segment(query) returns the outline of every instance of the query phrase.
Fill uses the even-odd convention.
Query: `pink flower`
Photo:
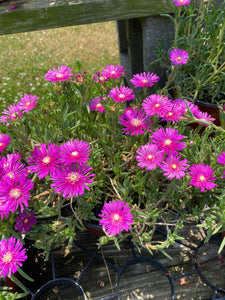
[[[7,134],[0,134],[0,152],[2,153],[5,148],[11,143],[11,139],[9,135]]]
[[[125,87],[119,86],[121,87],[112,88],[109,93],[108,97],[114,98],[113,99],[116,103],[123,102],[129,101],[135,98],[135,96],[132,89],[128,88],[129,87]]]
[[[212,181],[216,179],[216,177],[212,177],[214,171],[213,171],[211,166],[206,165],[202,163],[200,164],[195,164],[189,168],[191,172],[189,174],[192,178],[190,183],[189,184],[189,185],[193,185],[197,187],[197,188],[201,188],[201,192],[205,192],[205,188],[208,190],[210,190],[214,188],[214,187],[218,185],[210,181]]]
[[[202,124],[206,127],[207,127],[207,124],[202,123],[201,120],[204,121],[211,123],[212,123],[216,120],[210,116],[212,115],[208,115],[207,112],[205,112],[197,111],[199,112],[195,114],[195,117],[200,120],[198,120],[195,122]]]
[[[53,82],[65,81],[70,79],[73,75],[71,69],[68,67],[63,65],[58,67],[58,71],[56,68],[53,68],[53,70],[49,70],[45,75],[45,80]]]
[[[76,73],[76,75],[72,77],[76,78],[75,79],[75,81],[77,84],[81,84],[84,83],[85,79],[84,79],[86,72],[86,71],[81,72],[83,73]]]
[[[30,191],[33,187],[34,185],[30,179],[25,177],[21,177],[19,181],[13,181],[9,178],[5,178],[1,180],[0,185],[0,207],[1,205],[2,204],[7,203],[8,207],[7,211],[9,210],[13,213],[17,210],[20,205],[21,212],[22,211],[24,210],[24,206],[28,208],[28,201],[30,198]]]
[[[99,213],[99,217],[101,217],[100,222],[99,220],[100,225],[104,227],[108,235],[114,235],[118,234],[124,230],[127,231],[131,228],[131,224],[133,223],[132,218],[131,210],[127,203],[123,201],[117,200],[119,201],[110,201],[109,203],[105,203],[102,210],[100,215]]]
[[[60,145],[59,149],[60,153],[60,157],[59,159],[60,163],[64,164],[77,163],[83,163],[87,162],[88,159],[91,151],[90,147],[88,143],[82,140],[72,140],[71,138],[71,140],[61,145]]]
[[[189,101],[185,99],[185,101],[182,99],[176,99],[171,103],[177,105],[178,105],[179,108],[177,109],[181,110],[183,115],[185,115],[188,111],[188,109],[189,108],[193,115],[196,116],[198,115],[200,111],[197,105],[196,105]],[[187,105],[185,104],[187,103]],[[186,107],[188,106],[188,108]],[[186,100],[186,103],[185,102]]]
[[[37,172],[37,176],[41,179],[45,177],[50,173],[51,176],[54,172],[55,172],[56,168],[59,164],[59,147],[54,144],[49,143],[45,144],[42,144],[41,143],[39,147],[35,146],[33,151],[30,155],[32,156],[27,158],[29,164],[28,169],[31,173]]]
[[[158,83],[159,77],[157,75],[149,72],[147,74],[144,72],[139,74],[133,75],[132,79],[130,80],[132,84],[136,87],[140,87],[143,88],[148,86],[149,87],[153,86],[157,81]]]
[[[27,95],[23,95],[25,96],[21,97],[21,101],[19,103],[18,101],[18,106],[21,110],[22,111],[25,113],[29,112],[28,111],[33,109],[36,105],[38,97],[35,95],[29,94]]]
[[[125,71],[123,66],[119,65],[113,66],[115,65],[109,64],[111,65],[107,65],[104,69],[103,67],[102,73],[102,77],[103,76],[109,79],[110,78],[114,78],[116,81],[116,79],[121,77],[125,75]]]
[[[13,181],[19,181],[21,177],[27,177],[28,173],[26,166],[22,163],[20,162],[20,158],[17,153],[13,154],[8,154],[6,158],[4,156],[0,161],[0,178],[8,178],[12,180]]]
[[[168,106],[168,107],[167,111],[162,119],[162,121],[171,122],[174,124],[180,120],[181,120],[181,119],[183,115],[183,110],[180,105],[176,104],[175,104],[171,106]]]
[[[4,115],[0,116],[0,120],[2,123],[6,123],[6,125],[9,125],[9,121],[12,122],[16,120],[18,119],[16,118],[22,118],[23,116],[23,115],[20,108],[19,108],[18,104],[13,103],[15,104],[7,106],[8,110],[4,109],[2,113]]]
[[[177,150],[182,150],[185,146],[185,142],[181,141],[185,136],[178,134],[180,133],[176,130],[171,128],[165,128],[167,129],[161,128],[159,128],[153,133],[151,138],[151,142],[157,145],[159,149],[163,150],[163,152],[168,154],[172,153],[174,154],[178,154]]]
[[[88,174],[88,172],[93,169],[92,168],[86,164],[81,165],[75,164],[71,164],[69,165],[65,165],[60,167],[50,178],[53,182],[51,186],[51,187],[55,189],[55,193],[58,193],[63,195],[63,197],[68,198],[75,196],[76,197],[83,194],[84,193],[84,189],[90,190],[90,188],[86,185],[93,182],[93,180],[88,178],[95,176],[95,174]]]
[[[92,76],[95,81],[96,82],[100,82],[101,83],[106,82],[109,78],[108,77],[103,75],[99,72],[96,72],[96,76],[94,75]]]
[[[21,242],[14,237],[10,237],[7,241],[6,237],[5,239],[0,241],[0,276],[4,277],[9,276],[7,277],[11,277],[12,273],[16,272],[18,268],[18,266],[22,267],[22,262],[24,261],[28,258],[25,254],[26,249],[22,249],[23,245]]]
[[[136,160],[139,162],[138,165],[139,166],[143,168],[145,168],[145,166],[147,170],[151,170],[155,169],[157,165],[159,166],[163,159],[163,151],[160,150],[156,145],[148,143],[148,144],[142,146],[136,151],[138,155],[136,156]]]
[[[187,5],[192,1],[190,0],[173,0],[176,6],[182,6]]]
[[[101,113],[102,113],[106,110],[105,109],[101,102],[100,103],[100,99],[99,97],[95,97],[97,98],[92,98],[94,99],[90,100],[89,105],[91,111],[95,111],[96,110],[100,112]]]
[[[170,59],[174,65],[186,64],[188,60],[189,54],[184,50],[183,50],[176,48],[177,49],[172,49],[169,54],[170,54]]]
[[[126,127],[121,129],[127,132],[124,133],[134,135],[142,134],[146,133],[143,131],[146,130],[150,131],[149,127],[151,127],[150,122],[151,124],[151,120],[145,114],[141,108],[138,112],[138,109],[136,108],[132,111],[125,111],[119,118],[120,122],[119,123]]]
[[[171,101],[167,98],[169,97],[164,97],[163,95],[159,95],[153,94],[143,100],[142,106],[144,110],[148,116],[152,116],[156,114],[160,117],[162,117],[167,113],[168,109],[171,105]]]
[[[30,211],[24,212],[26,211],[19,213],[15,220],[15,228],[17,231],[21,231],[21,233],[26,233],[24,232],[30,231],[31,227],[35,224],[36,224],[36,219],[34,213]]]
[[[225,152],[221,152],[223,153],[219,155],[217,159],[217,162],[220,164],[225,165]],[[223,175],[222,178],[225,178],[225,175]],[[225,171],[222,172],[225,174]]]
[[[161,166],[160,166],[163,171],[165,171],[164,175],[168,178],[171,179],[175,177],[178,179],[185,176],[185,171],[187,171],[187,167],[189,166],[188,161],[187,159],[180,160],[180,156],[169,155],[164,162],[161,163]]]
[[[217,162],[223,165],[225,165],[225,152],[222,152],[219,156],[218,154]]]

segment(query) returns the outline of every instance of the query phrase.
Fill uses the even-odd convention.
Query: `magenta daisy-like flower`
[[[112,88],[109,93],[108,97],[114,98],[113,99],[113,101],[118,102],[116,103],[123,102],[129,101],[135,98],[135,96],[132,89],[131,89],[127,87],[119,86],[121,87]]]
[[[37,95],[27,94],[29,95],[25,95],[22,97],[21,98],[20,102],[18,102],[18,106],[21,110],[22,111],[25,113],[26,113],[31,110],[36,106],[37,100],[39,97],[35,96]]]
[[[0,116],[0,121],[3,123],[7,123],[5,124],[9,125],[9,121],[12,122],[16,120],[18,119],[16,118],[22,118],[23,116],[23,115],[20,108],[19,108],[18,104],[13,103],[15,104],[7,106],[8,110],[4,109],[2,113],[4,115]]]
[[[142,109],[138,110],[136,107],[133,111],[125,111],[119,118],[120,122],[119,123],[126,127],[121,129],[125,131],[126,131],[125,134],[136,135],[140,134],[140,135],[145,133],[144,130],[146,130],[150,131],[149,127],[151,127],[151,121],[148,116],[147,117]]]
[[[172,49],[169,54],[170,55],[170,59],[174,65],[177,65],[186,64],[188,60],[189,54],[187,51],[176,48],[177,49]]]
[[[163,117],[168,111],[168,110],[171,106],[171,100],[169,100],[169,98],[162,95],[159,95],[153,94],[143,100],[142,106],[144,110],[148,116],[152,116],[156,114],[160,117]]]
[[[173,0],[176,6],[183,6],[187,5],[192,1],[190,0]]]
[[[0,134],[0,152],[2,153],[5,148],[11,143],[11,139],[9,135],[7,134]]]
[[[26,211],[19,213],[15,220],[15,228],[17,231],[21,231],[21,233],[26,233],[24,232],[30,231],[31,227],[35,224],[36,224],[36,219],[34,213],[31,211]]]
[[[165,172],[164,174],[167,178],[171,179],[176,177],[178,179],[185,176],[185,171],[187,171],[187,167],[189,166],[188,161],[187,159],[180,160],[180,156],[169,155],[164,162],[162,162],[160,166],[163,171]]]
[[[218,185],[212,182],[213,181],[217,178],[212,176],[214,172],[211,166],[200,163],[202,164],[195,164],[189,168],[191,172],[189,174],[192,178],[190,183],[189,184],[189,185],[193,185],[197,187],[197,188],[201,188],[201,191],[205,193],[205,189],[210,190],[214,188],[214,187]]]
[[[153,86],[157,81],[158,83],[159,77],[157,75],[149,72],[147,74],[144,72],[139,74],[133,75],[132,79],[130,80],[132,84],[136,87],[140,87],[142,88],[149,87]]]
[[[49,70],[45,75],[45,80],[53,82],[65,81],[70,79],[70,78],[74,77],[70,68],[66,66],[63,65],[58,67],[58,69],[54,68],[52,69],[54,70]]]
[[[26,260],[27,256],[25,255],[26,249],[22,249],[23,245],[21,242],[14,237],[10,237],[8,240],[6,239],[0,241],[0,276],[4,277],[9,276],[7,277],[11,277],[11,275],[17,271],[18,267],[18,266],[22,267],[22,262]]]
[[[4,219],[5,216],[7,219],[10,213],[10,209],[7,202],[0,202],[0,213],[1,219]]]
[[[148,143],[148,144],[142,146],[135,152],[139,155],[136,156],[136,160],[139,162],[138,165],[139,166],[148,170],[152,170],[156,168],[157,164],[159,166],[163,159],[164,158],[163,153],[157,146],[158,145]]]
[[[176,155],[177,154],[178,154],[177,150],[182,150],[186,146],[184,141],[180,141],[186,136],[181,135],[178,131],[172,128],[168,128],[164,129],[165,128],[159,128],[152,134],[151,141],[152,143],[157,145],[159,149],[161,149],[164,153],[169,154],[171,153]]]
[[[107,65],[104,69],[103,67],[102,74],[102,76],[106,77],[107,79],[112,78],[116,79],[121,77],[125,75],[125,71],[123,66],[119,65],[115,65],[109,64],[111,65]]]
[[[54,172],[55,172],[56,168],[59,164],[59,147],[54,144],[48,143],[46,144],[42,144],[41,143],[39,147],[35,146],[33,151],[30,155],[33,157],[28,157],[28,165],[29,163],[28,170],[32,173],[37,172],[38,177],[41,179],[45,177],[50,173],[51,176]]]
[[[99,82],[102,83],[107,81],[108,79],[109,78],[103,75],[99,72],[97,72],[95,73],[97,74],[92,76],[95,81],[95,82]]]
[[[218,154],[217,162],[223,165],[225,165],[225,152],[222,152],[219,156]]]
[[[202,123],[201,121],[205,121],[211,123],[212,123],[216,120],[210,116],[212,115],[208,115],[208,114],[209,113],[205,112],[198,111],[198,113],[195,113],[195,117],[200,120],[198,120],[195,122],[202,124],[206,127],[207,127],[207,124]]]
[[[22,211],[24,210],[24,206],[28,208],[28,201],[30,198],[30,190],[34,188],[33,187],[34,185],[30,179],[22,176],[18,182],[14,180],[14,181],[9,178],[5,178],[1,180],[0,185],[0,203],[7,203],[8,207],[8,211],[9,210],[13,213],[20,207],[21,212]]]
[[[90,178],[96,175],[94,174],[88,174],[92,169],[92,167],[91,167],[86,164],[72,164],[68,165],[65,165],[60,167],[50,178],[53,182],[51,186],[51,187],[55,189],[55,193],[57,193],[62,194],[64,198],[69,198],[74,196],[77,197],[78,195],[82,195],[84,193],[84,189],[90,190],[91,189],[87,186],[94,181]]]
[[[100,101],[100,98],[99,97],[95,97],[97,98],[92,98],[94,99],[90,100],[89,105],[91,111],[95,111],[96,110],[100,112],[101,113],[105,112],[105,108],[104,107]]]
[[[183,115],[185,115],[188,111],[189,108],[193,115],[196,116],[198,115],[200,111],[198,107],[198,106],[187,100],[181,99],[176,99],[171,103],[176,105],[180,108],[177,109],[181,110]],[[188,105],[188,106],[189,107],[187,109],[187,106]],[[185,104],[185,100],[186,102]],[[187,105],[186,104],[186,103],[188,104]]]
[[[77,163],[83,164],[83,163],[87,162],[88,159],[91,151],[90,146],[88,143],[82,140],[71,140],[59,146],[61,147],[59,148],[60,152],[60,157],[59,159],[60,163],[64,164]]]
[[[119,201],[110,201],[109,203],[105,203],[102,210],[101,209],[101,214],[99,214],[100,219],[101,218],[99,222],[101,226],[103,226],[108,234],[111,235],[115,235],[120,233],[124,230],[127,231],[131,228],[132,220],[133,216],[131,212],[131,209],[128,204],[123,201],[117,200]]]
[[[22,163],[20,162],[20,158],[17,153],[13,154],[8,154],[7,157],[2,157],[2,159],[0,161],[0,178],[2,178],[14,180],[19,181],[21,177],[27,177],[28,173],[26,166]]]
[[[217,162],[220,164],[225,165],[225,152],[222,152],[219,156],[218,154]],[[225,175],[223,175],[222,178],[225,178]],[[222,172],[225,174],[225,171]]]
[[[183,110],[181,106],[176,104],[173,105],[168,107],[168,109],[163,118],[161,119],[162,121],[171,122],[174,124],[179,121],[180,121],[183,115]]]

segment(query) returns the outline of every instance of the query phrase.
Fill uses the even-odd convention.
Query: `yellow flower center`
[[[133,126],[137,127],[141,124],[140,120],[136,119],[133,119],[131,123],[132,123]]]
[[[199,175],[199,181],[204,182],[206,180],[205,176],[201,175],[200,177]]]
[[[119,97],[121,99],[125,98],[125,95],[123,94],[119,94],[118,98]]]
[[[29,222],[29,219],[26,218],[24,221],[25,224]]]
[[[3,143],[0,143],[0,147],[3,146]]]
[[[147,79],[143,79],[142,82],[144,83],[148,83],[148,80]]]
[[[74,184],[79,181],[80,177],[79,173],[75,172],[71,172],[71,174],[70,172],[66,178],[66,180],[67,180],[72,184]]]
[[[160,104],[158,102],[156,105],[155,103],[155,108],[161,107],[160,106]]]
[[[176,59],[177,62],[180,62],[182,59],[179,55]]]
[[[26,106],[29,106],[31,103],[30,102],[26,102]]]
[[[147,157],[148,160],[151,161],[155,158],[154,157],[152,154],[149,154]]]
[[[17,188],[13,188],[12,190],[11,188],[10,194],[9,192],[10,197],[17,199],[21,196],[21,190]]]
[[[116,221],[118,221],[120,218],[119,214],[114,214],[113,219]]]
[[[111,71],[111,75],[115,75],[117,73],[115,71]]]
[[[76,156],[78,155],[78,152],[76,151],[74,151],[70,154],[75,157]]]
[[[45,156],[47,157],[43,158],[42,162],[45,164],[49,164],[51,159],[49,156]]]
[[[172,169],[175,169],[173,170],[177,169],[178,166],[176,164],[172,164],[171,168],[172,166]]]
[[[169,111],[168,116],[172,116],[173,114],[174,113],[170,112]]]
[[[13,172],[10,172],[5,175],[9,177],[9,178],[14,179],[15,177]]]
[[[12,253],[10,252],[6,252],[3,256],[2,260],[4,263],[8,263],[12,261],[13,257]]]
[[[64,74],[60,73],[57,73],[56,76],[56,78],[60,78],[59,79],[64,77]]]
[[[164,142],[164,145],[167,146],[167,145],[171,145],[172,141],[170,139],[166,139]]]

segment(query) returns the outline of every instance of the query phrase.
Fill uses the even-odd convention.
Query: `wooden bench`
[[[0,3],[0,35],[62,27],[110,21],[114,20],[117,21],[119,50],[121,63],[129,73],[133,74],[147,70],[150,62],[156,58],[156,47],[158,43],[158,39],[164,35],[167,40],[172,30],[172,26],[166,18],[160,16],[160,14],[172,12],[173,8],[172,0],[19,0],[6,0]],[[13,6],[17,6],[15,9],[7,10]]]

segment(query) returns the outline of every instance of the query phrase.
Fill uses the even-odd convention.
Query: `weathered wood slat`
[[[20,1],[12,0],[8,0],[0,3],[0,34],[8,34],[20,32],[40,30],[44,29],[61,27],[85,24],[115,20],[128,19],[171,12],[173,8],[172,1],[168,0],[24,0]],[[13,5],[18,5],[18,7],[9,11],[7,10]]]

